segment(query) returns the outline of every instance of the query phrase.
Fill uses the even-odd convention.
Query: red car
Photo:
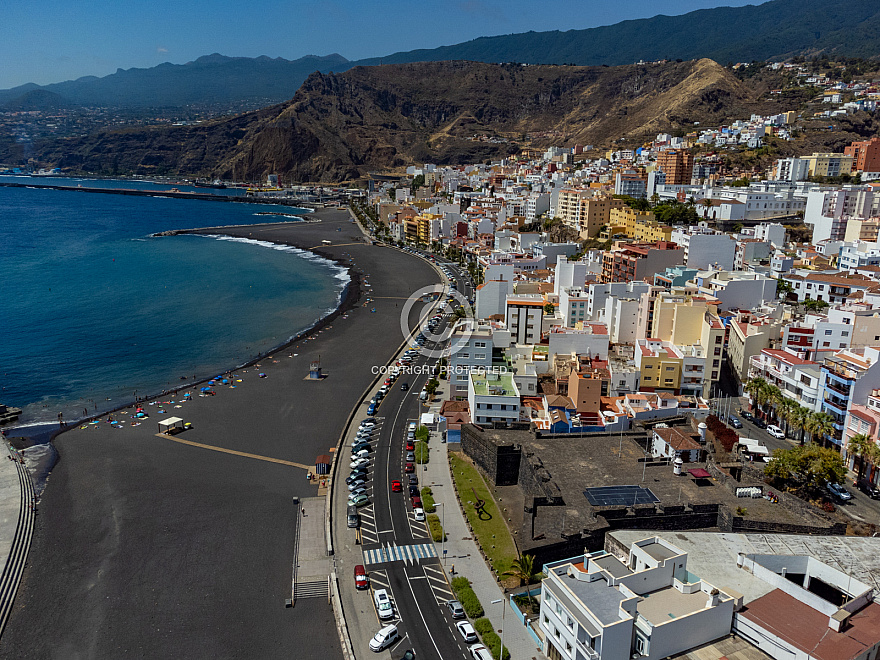
[[[406,463],[405,466],[405,473],[413,473],[415,469],[413,463]]]
[[[406,444],[406,451],[414,451],[414,443],[409,441],[407,441]]]
[[[391,483],[391,491],[394,492],[402,492],[403,488],[402,487],[402,483],[398,480],[393,480]]]
[[[414,509],[417,508],[422,508],[422,504],[421,500],[419,496],[413,496],[411,502],[412,500],[412,505]]]
[[[356,589],[361,590],[369,588],[369,580],[363,565],[356,565],[354,568],[354,577]]]

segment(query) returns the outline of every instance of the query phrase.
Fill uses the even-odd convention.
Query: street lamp
[[[492,600],[491,603],[496,604],[500,602],[502,605],[502,615],[501,638],[501,647],[499,652],[499,656],[500,660],[503,660],[504,656],[504,620],[506,608],[506,598],[501,598],[503,599]]]

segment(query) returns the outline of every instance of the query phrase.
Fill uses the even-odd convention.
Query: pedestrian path
[[[517,618],[509,610],[508,594],[503,592],[483,558],[471,534],[455,495],[447,453],[448,444],[443,444],[435,433],[431,435],[431,459],[427,465],[428,469],[423,479],[423,485],[431,486],[436,504],[443,504],[446,538],[444,548],[447,552],[441,567],[450,581],[455,577],[464,576],[471,581],[472,586],[495,630],[504,629],[504,644],[510,652],[511,660],[542,660],[546,657],[539,651],[539,645]],[[452,596],[442,599],[438,595],[438,602],[444,602]],[[434,580],[430,580],[433,588]]]
[[[0,632],[1,634],[11,611],[26,561],[33,533],[34,517],[36,502],[32,481],[20,454],[6,444],[6,451],[0,454]]]
[[[416,564],[423,560],[437,557],[436,549],[432,543],[424,544],[397,545],[393,543],[386,543],[382,547],[364,550],[364,562],[365,566],[387,563],[395,561],[403,561],[410,565]]]

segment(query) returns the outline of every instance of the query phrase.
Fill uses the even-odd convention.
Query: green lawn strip
[[[457,599],[461,604],[469,618],[477,618],[483,616],[484,612],[483,607],[472,588],[469,580],[464,577],[457,577],[452,580],[451,586]]]
[[[425,487],[421,489],[422,509],[427,513],[434,513],[436,510],[436,506],[431,487]]]
[[[428,514],[426,517],[427,522],[434,542],[441,542],[445,540],[445,534],[439,516],[435,514]]]
[[[517,552],[508,528],[488,487],[477,470],[469,461],[452,453],[450,457],[455,487],[476,538],[498,576],[510,570],[512,563],[517,557]],[[477,497],[485,501],[483,517],[490,516],[490,520],[481,520],[474,506],[475,498],[472,488],[476,490]]]
[[[427,442],[420,441],[415,443],[415,456],[417,464],[426,464],[429,460],[429,448]]]

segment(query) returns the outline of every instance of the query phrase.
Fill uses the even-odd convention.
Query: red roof
[[[764,596],[751,602],[739,615],[762,627],[816,660],[851,660],[863,654],[880,640],[880,605],[872,602],[851,616],[847,627],[841,632],[836,632],[828,627],[828,616],[776,588]]]

